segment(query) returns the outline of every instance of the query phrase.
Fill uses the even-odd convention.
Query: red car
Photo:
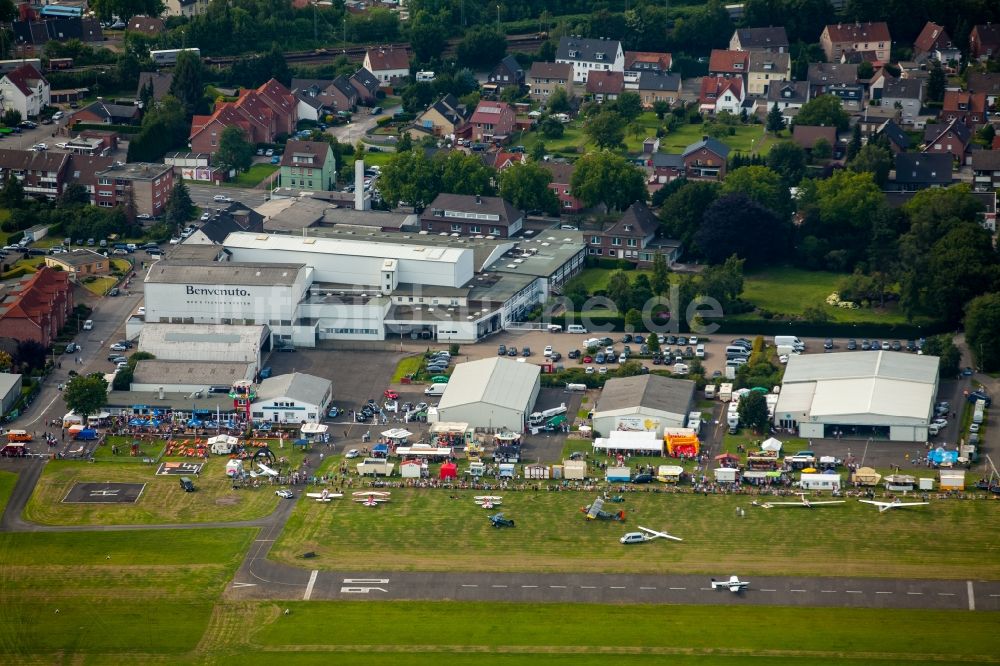
[[[384,391],[384,397],[390,400],[396,400],[400,397],[398,393],[390,389]]]
[[[583,358],[583,362],[586,363],[592,363],[593,361],[592,357],[590,356],[586,356]]]

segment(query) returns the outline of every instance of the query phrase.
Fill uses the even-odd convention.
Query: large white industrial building
[[[872,437],[897,441],[926,441],[938,390],[939,357],[896,352],[881,351],[864,353],[854,352],[790,356],[774,415],[775,425],[788,429],[796,429],[800,437],[809,438],[833,437],[838,431],[845,437]]]
[[[154,264],[146,277],[146,322],[157,324],[211,324],[268,326],[275,346],[312,346],[324,339],[382,340],[406,337],[465,342],[476,341],[517,321],[584,266],[584,246],[579,232],[560,231],[528,240],[458,238],[373,232],[364,234],[330,231],[325,236],[296,236],[235,231],[226,238],[219,261],[167,258]]]
[[[593,413],[594,431],[605,437],[616,431],[638,431],[655,432],[657,437],[662,437],[664,428],[677,428],[685,426],[687,417],[692,407],[696,384],[690,380],[678,379],[649,374],[610,379],[606,382]]]
[[[451,377],[437,409],[440,421],[467,423],[475,427],[522,432],[537,398],[540,388],[540,366],[499,357],[494,357],[481,360],[458,364]]]

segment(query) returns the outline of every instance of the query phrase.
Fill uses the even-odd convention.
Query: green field
[[[11,495],[17,480],[17,474],[10,472],[0,471],[0,514],[1,516]]]
[[[719,569],[757,575],[779,571],[789,575],[1000,578],[1000,503],[956,500],[935,502],[925,510],[882,515],[853,500],[844,505],[816,511],[750,509],[750,497],[639,492],[626,495],[626,502],[610,506],[627,512],[628,523],[586,521],[579,509],[593,499],[595,493],[535,491],[505,492],[504,513],[518,522],[515,529],[495,530],[472,498],[474,491],[434,492],[394,489],[391,503],[372,511],[344,501],[326,505],[300,502],[272,551],[272,558],[294,564],[301,552],[316,551],[310,567],[367,570],[375,565],[408,570],[577,572],[708,573]],[[617,538],[635,524],[664,529],[685,539],[681,544],[656,544],[651,548],[622,548]],[[733,519],[737,505],[747,508],[746,518]],[[822,531],[823,538],[799,538]],[[947,525],[947,538],[942,538],[941,525]]]
[[[419,355],[404,358],[400,360],[395,369],[391,378],[391,383],[397,383],[405,376],[412,375],[418,372],[421,368],[423,364],[423,357]]]
[[[277,505],[278,499],[269,485],[254,489],[232,490],[231,484],[224,474],[225,458],[214,457],[209,459],[195,483],[199,491],[186,494],[180,487],[176,477],[155,475],[156,465],[131,464],[110,462],[54,461],[47,465],[24,512],[25,519],[41,524],[58,525],[110,525],[176,523],[250,520],[267,516]],[[104,482],[147,483],[138,503],[133,504],[63,504],[63,499],[76,482]]]
[[[586,288],[588,293],[593,294],[599,291],[605,290],[611,277],[619,269],[593,268],[586,268],[574,279],[579,280],[583,283]],[[625,273],[633,281],[638,274],[645,274],[648,278],[652,278],[652,270],[631,270]]]
[[[250,167],[247,171],[239,173],[233,180],[222,184],[225,186],[248,188],[254,188],[272,174],[279,170],[279,165],[275,165],[268,163],[257,163]]]
[[[718,139],[733,150],[743,153],[758,152],[765,155],[771,142],[766,140],[762,145],[761,140],[764,135],[764,125],[736,125],[734,136],[725,136]],[[703,124],[686,124],[680,126],[674,131],[661,138],[660,151],[668,153],[681,153],[690,145],[699,141],[707,132],[707,126]]]

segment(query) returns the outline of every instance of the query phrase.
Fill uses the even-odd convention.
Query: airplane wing
[[[684,540],[682,538],[676,537],[664,532],[655,531],[638,525],[638,529],[647,533],[654,536],[650,538],[656,538],[656,537],[669,539],[674,540],[679,542]]]
[[[592,520],[596,518],[603,508],[603,499],[597,497],[591,504],[587,514],[587,518]]]
[[[842,504],[847,501],[811,501],[808,505],[823,505]]]
[[[768,502],[763,506],[789,506],[808,507],[809,505],[802,502]]]
[[[902,502],[893,504],[893,506],[898,507],[914,506],[929,505],[929,502]]]

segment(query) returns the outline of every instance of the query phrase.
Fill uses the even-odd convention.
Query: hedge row
[[[138,134],[143,129],[139,126],[95,123],[88,123],[80,122],[73,125],[73,130],[78,132],[84,130],[96,130],[116,132],[122,134]]]

